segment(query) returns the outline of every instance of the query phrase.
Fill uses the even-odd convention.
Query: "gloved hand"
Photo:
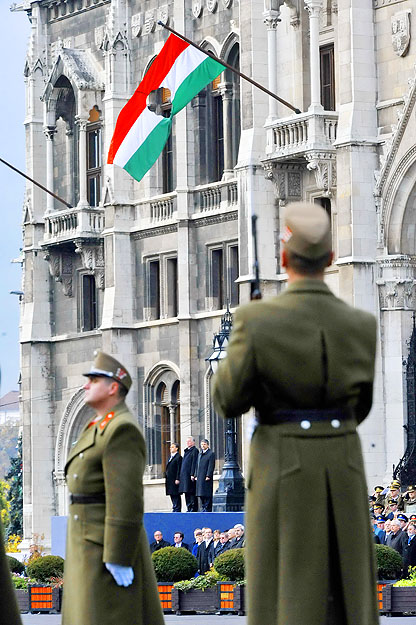
[[[110,572],[117,584],[117,585],[127,587],[133,582],[134,576],[133,568],[112,563],[105,563],[106,568]]]

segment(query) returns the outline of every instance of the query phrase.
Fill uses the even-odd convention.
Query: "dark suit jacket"
[[[411,540],[410,544],[405,544],[403,552],[403,575],[405,578],[408,574],[408,567],[412,566],[416,566],[416,536]]]
[[[158,544],[156,541],[155,541],[150,544],[150,549],[151,553],[152,553],[162,548],[171,546],[170,543],[162,539]]]
[[[182,542],[180,546],[180,547],[185,549],[189,551],[190,553],[191,551],[191,550],[190,546],[186,543]],[[176,546],[174,543],[172,546],[176,547]]]
[[[198,448],[194,446],[191,448],[187,448],[184,450],[184,454],[180,474],[179,493],[195,494],[196,486],[195,481],[191,480],[191,476],[194,476],[196,473],[196,467],[199,454]]]
[[[403,556],[403,553],[408,540],[406,532],[404,532],[400,529],[396,534],[390,533],[387,537],[386,541],[386,545],[396,550],[399,554]]]
[[[198,568],[199,573],[203,574],[209,570],[210,566],[213,562],[215,557],[214,552],[214,547],[213,540],[211,540],[207,547],[205,541],[204,541],[199,545],[197,554]]]
[[[197,482],[196,487],[196,495],[200,497],[208,497],[212,496],[213,490],[213,474],[215,463],[215,455],[209,448],[205,453],[201,452],[199,453],[196,471]],[[206,477],[210,478],[207,482]]]
[[[232,549],[243,548],[245,545],[245,535],[243,534],[239,539],[235,538],[230,541],[230,547],[228,548]]]
[[[179,481],[182,462],[182,458],[178,452],[176,455],[169,460],[166,466],[165,472],[165,476],[166,480],[165,483],[166,495],[179,495],[179,485],[174,483],[177,479]]]

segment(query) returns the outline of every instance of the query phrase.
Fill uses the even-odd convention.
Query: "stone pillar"
[[[320,94],[320,64],[319,41],[320,19],[323,6],[323,0],[305,0],[305,9],[309,12],[310,34],[310,67],[311,89],[311,103],[308,110],[311,112],[318,112],[323,111]]]
[[[87,165],[87,118],[76,116],[76,120],[79,130],[79,149],[78,153],[79,169],[79,197],[78,208],[83,208],[88,207],[87,192],[87,177],[86,179]]]
[[[220,83],[219,88],[223,103],[223,126],[224,148],[224,167],[223,180],[234,178],[232,146],[232,134],[233,120],[232,116],[233,94],[233,88],[231,83]]]
[[[56,132],[56,126],[44,126],[44,133],[46,137],[46,185],[47,189],[53,192],[54,188],[54,169],[53,146],[53,138]],[[53,212],[54,208],[54,198],[49,194],[47,194],[46,203],[46,214]]]
[[[267,29],[268,67],[268,87],[271,92],[277,94],[277,27],[280,20],[280,11],[271,9],[269,9],[264,11],[263,16]],[[277,118],[278,110],[277,105],[279,104],[275,98],[269,97],[269,114],[267,120],[268,124]]]

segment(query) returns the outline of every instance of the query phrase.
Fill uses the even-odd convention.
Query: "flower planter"
[[[27,613],[29,610],[29,591],[27,590],[19,589],[15,589],[16,597],[19,611],[22,613]]]
[[[383,605],[383,609],[382,611],[390,615],[393,614],[408,612],[416,612],[416,587],[395,587],[391,584],[387,584],[382,591]]]
[[[54,588],[49,585],[42,585],[33,585],[29,586],[29,608],[31,613],[57,613],[60,611],[61,603],[61,593],[59,588]]]
[[[233,582],[218,582],[219,602],[219,612],[223,613],[230,612],[236,612],[242,616],[245,612],[245,605],[244,601],[245,595],[245,587],[237,585]]]
[[[200,589],[190,589],[189,591],[185,592],[176,588],[172,588],[172,607],[178,616],[183,612],[197,612],[214,613],[219,610],[219,595],[217,587],[212,588]]]
[[[167,582],[165,583],[158,583],[158,590],[162,608],[164,613],[170,613],[173,611],[172,604],[172,590],[174,587],[173,583]]]

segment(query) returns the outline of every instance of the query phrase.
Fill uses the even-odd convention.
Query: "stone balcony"
[[[337,135],[338,113],[334,111],[324,111],[320,113],[312,113],[308,112],[286,118],[276,120],[266,126],[267,135],[266,160],[283,161],[302,159],[312,152],[334,152],[333,146]]]
[[[104,208],[73,208],[53,212],[45,216],[45,229],[43,246],[55,246],[79,239],[95,239],[99,238],[105,226]]]

